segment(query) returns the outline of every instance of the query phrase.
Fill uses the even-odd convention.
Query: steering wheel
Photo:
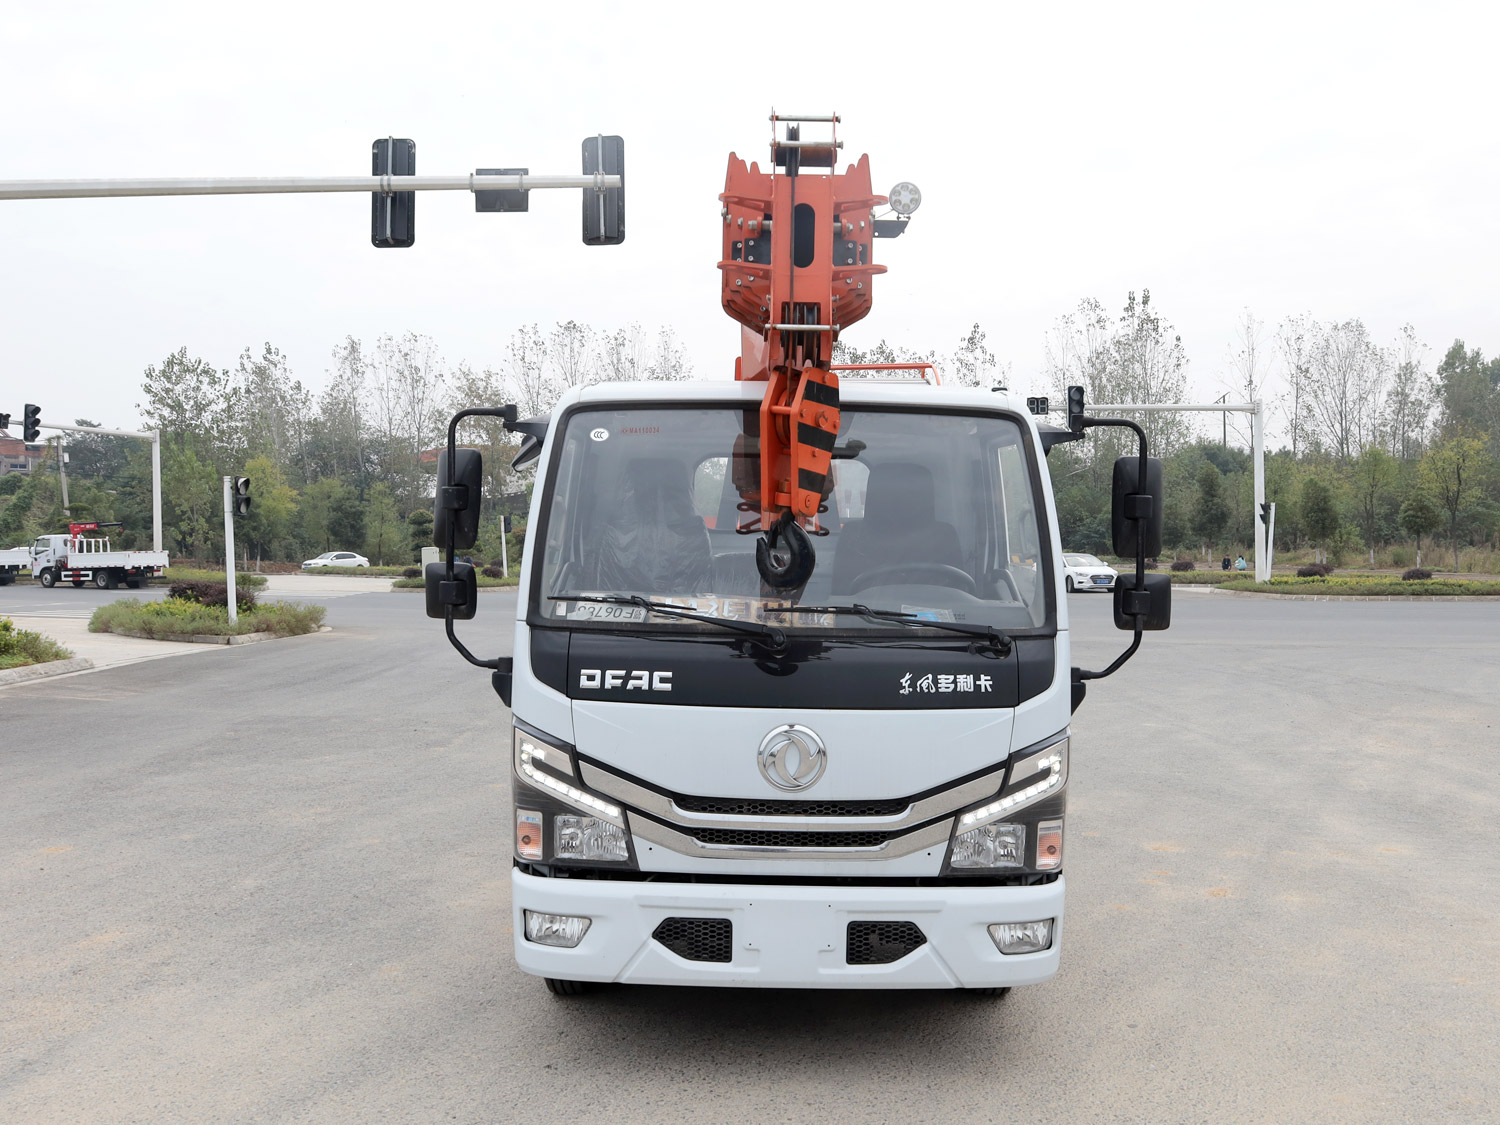
[[[945,564],[925,562],[914,562],[888,565],[867,570],[853,579],[852,588],[854,592],[880,584],[879,580],[899,574],[921,574],[936,580],[937,584],[957,589],[972,596],[976,595],[976,586],[971,575],[957,567]]]

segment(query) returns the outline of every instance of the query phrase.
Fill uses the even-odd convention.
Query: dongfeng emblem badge
[[[760,772],[773,786],[784,791],[795,792],[808,789],[820,779],[826,767],[827,760],[825,744],[813,730],[796,724],[785,724],[770,731],[760,744],[758,759]]]

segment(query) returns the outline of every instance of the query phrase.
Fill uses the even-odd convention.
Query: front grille
[[[908,921],[857,921],[848,923],[846,959],[847,964],[888,964],[899,960],[927,942],[925,936],[915,924]]]
[[[674,798],[674,803],[684,811],[706,814],[764,816],[837,817],[866,817],[898,815],[906,811],[910,803],[907,799],[859,801],[805,801],[789,800],[680,796]]]
[[[732,922],[727,918],[670,917],[663,920],[653,932],[652,938],[677,955],[689,961],[727,963],[732,960]]]
[[[746,830],[699,828],[684,826],[699,843],[751,847],[795,848],[800,847],[833,848],[867,848],[879,846],[889,840],[893,834],[886,832],[817,832],[778,830]]]

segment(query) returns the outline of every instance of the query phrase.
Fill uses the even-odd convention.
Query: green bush
[[[1276,576],[1266,583],[1257,583],[1253,579],[1241,577],[1224,585],[1228,589],[1291,595],[1340,595],[1377,597],[1386,596],[1500,596],[1500,581],[1441,579],[1408,581],[1393,577],[1342,575],[1334,577],[1304,577]]]
[[[479,588],[489,588],[514,586],[518,585],[518,579],[514,574],[508,578],[495,578],[487,577],[482,572],[476,574],[476,583]],[[393,589],[425,589],[425,578],[401,578],[392,583]]]
[[[99,607],[92,616],[89,625],[90,632],[120,632],[139,633],[155,638],[184,634],[223,636],[267,632],[280,636],[293,636],[316,631],[324,620],[325,607],[282,602],[263,603],[248,611],[240,613],[236,624],[230,625],[226,605],[212,606],[178,598],[169,598],[161,601],[142,602],[137,599],[124,599]]]
[[[221,571],[175,567],[167,567],[162,577],[170,583],[187,582],[203,582],[227,585],[227,572]],[[245,572],[236,571],[237,588],[260,589],[267,584],[266,576]]]
[[[189,601],[208,606],[227,606],[228,594],[227,584],[197,581],[174,582],[169,589],[169,599]],[[257,599],[254,589],[236,587],[236,605],[241,612],[254,608]]]
[[[9,618],[0,617],[0,670],[67,659],[73,655],[70,651],[49,638],[35,632],[17,629]]]
[[[1171,582],[1176,585],[1218,585],[1227,583],[1244,577],[1242,572],[1214,570],[1173,571],[1168,572]]]

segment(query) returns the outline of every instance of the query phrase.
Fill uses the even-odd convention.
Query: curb
[[[495,592],[519,589],[518,584],[496,586],[485,586],[477,587],[477,592],[481,594],[488,592]],[[398,587],[393,585],[389,592],[406,593],[425,593],[425,587]]]
[[[156,636],[140,632],[120,630],[110,630],[111,635],[131,637],[138,639],[179,643],[192,643],[226,645],[241,645],[279,639],[294,639],[298,636],[306,636],[315,634],[297,634],[292,637],[282,638],[273,633],[265,632],[227,636],[223,635],[199,635],[171,634]],[[315,632],[332,632],[332,626],[322,625]]]
[[[72,658],[63,660],[31,665],[0,671],[0,687],[28,681],[89,670],[94,668],[93,660],[85,658]]]
[[[1500,604],[1500,596],[1492,595],[1337,595],[1315,594],[1280,594],[1257,591],[1241,591],[1212,588],[1213,593],[1223,596],[1257,599],[1270,599],[1282,601],[1333,602],[1412,602],[1479,603],[1490,602]]]

